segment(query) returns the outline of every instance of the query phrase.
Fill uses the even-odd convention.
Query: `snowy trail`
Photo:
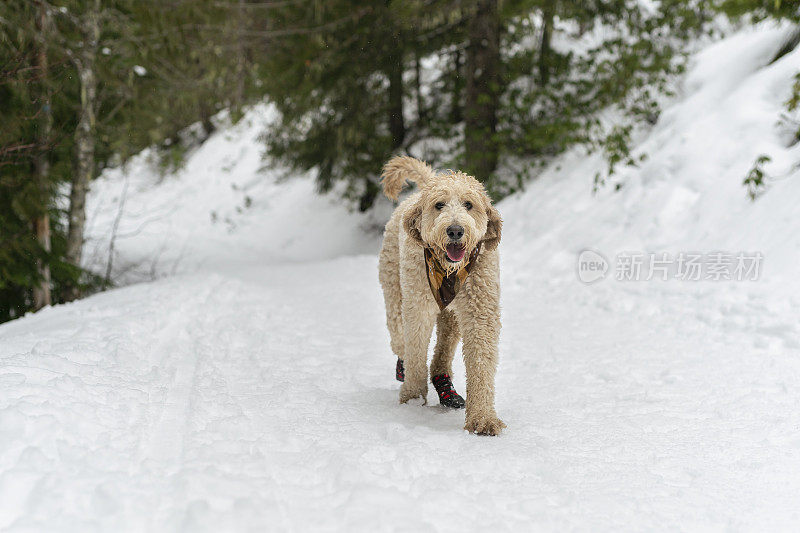
[[[591,195],[591,176],[606,166],[601,157],[572,151],[559,158],[523,191],[499,203],[504,222],[501,250],[503,325],[497,381],[497,411],[509,427],[499,438],[480,438],[463,432],[463,413],[441,410],[431,389],[426,406],[400,404],[377,274],[377,231],[391,206],[383,201],[369,217],[348,212],[331,197],[318,196],[308,175],[286,181],[262,160],[260,135],[269,124],[270,107],[257,105],[238,125],[220,128],[173,176],[160,177],[141,155],[126,169],[111,169],[93,184],[85,266],[104,273],[111,234],[127,179],[131,185],[115,248],[114,280],[134,284],[0,325],[0,531],[444,531],[795,530],[800,519],[800,306],[798,209],[800,144],[787,144],[787,132],[776,123],[800,65],[800,50],[768,63],[788,28],[763,24],[704,47],[696,56],[679,92],[653,128],[643,133],[636,150],[651,156],[641,166],[622,169],[618,185]],[[610,277],[587,287],[576,278],[576,258],[587,247],[613,258],[619,252],[758,252],[764,256],[763,276],[753,282],[619,282]],[[769,190],[755,204],[746,198],[741,180],[761,152],[774,156]],[[458,354],[454,366],[455,387],[464,393],[464,368]]]
[[[408,530],[450,530],[541,528],[615,529],[635,523],[644,528],[704,527],[746,529],[785,525],[797,519],[800,459],[800,394],[793,385],[800,382],[800,359],[778,345],[741,348],[751,334],[730,328],[723,334],[696,318],[691,306],[707,296],[665,291],[657,304],[649,293],[618,284],[587,287],[569,278],[550,280],[525,277],[506,283],[497,409],[510,427],[500,439],[480,438],[462,432],[463,414],[440,409],[431,390],[428,406],[399,405],[373,257],[357,256],[320,262],[264,267],[238,265],[228,274],[186,276],[118,290],[10,323],[0,330],[0,443],[0,526],[13,529],[217,531],[270,528],[285,530],[391,530],[404,523]],[[457,361],[455,383],[464,391],[463,365]],[[51,331],[46,342],[38,339],[41,330]]]

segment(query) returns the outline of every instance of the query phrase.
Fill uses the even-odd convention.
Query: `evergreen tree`
[[[477,6],[468,23],[468,42],[466,54],[466,88],[464,108],[464,170],[487,182],[497,167],[499,152],[497,133],[501,88],[501,64],[500,45],[501,19],[497,0],[477,0]]]
[[[260,60],[263,27],[261,17],[241,16],[242,11],[267,7],[267,2],[208,0],[173,3],[130,0],[11,0],[0,4],[0,111],[5,121],[0,133],[0,322],[45,305],[64,301],[100,286],[97,277],[80,269],[85,199],[92,180],[106,166],[119,165],[147,146],[164,147],[163,153],[172,156],[192,142],[201,142],[213,129],[212,115],[225,107],[238,108],[263,96],[253,65]],[[199,139],[184,138],[180,133],[196,121],[204,125],[207,132]],[[72,200],[58,197],[66,189]],[[241,15],[235,24],[231,23],[236,12]],[[66,212],[57,208],[68,203]],[[237,60],[244,53],[247,60]]]
[[[293,168],[303,170],[316,169],[320,191],[330,191],[338,180],[347,181],[346,196],[357,199],[362,210],[370,208],[378,191],[374,174],[384,155],[402,147],[407,135],[404,74],[409,55],[409,15],[417,2],[361,2],[350,0],[335,0],[328,2],[293,5],[275,12],[280,26],[297,29],[296,33],[272,47],[267,70],[271,79],[265,80],[273,100],[283,115],[278,132],[268,139],[271,153],[289,163]]]
[[[481,0],[474,2],[439,0],[420,2],[338,0],[322,4],[296,5],[276,11],[287,26],[318,27],[318,31],[298,34],[283,46],[275,47],[268,72],[282,72],[265,82],[282,115],[278,130],[267,141],[270,153],[283,159],[292,169],[315,170],[321,191],[328,191],[341,180],[345,196],[357,200],[361,210],[369,208],[377,191],[376,176],[381,165],[393,152],[419,150],[437,143],[445,149],[424,154],[436,165],[464,168],[476,175],[497,198],[520,187],[542,162],[578,142],[607,153],[610,175],[618,164],[636,164],[628,149],[633,126],[640,121],[654,121],[658,115],[657,97],[668,90],[669,77],[681,71],[681,48],[686,39],[700,30],[707,19],[703,2],[662,1],[656,11],[633,0],[582,2],[571,0]],[[439,58],[438,74],[421,83],[419,61],[426,56]],[[499,160],[526,161],[510,181],[508,172],[496,173]],[[613,110],[624,118],[617,127],[609,128],[598,118],[603,110]],[[564,52],[552,47],[554,33],[576,43],[574,51]],[[595,37],[590,47],[577,44],[590,31]]]
[[[55,136],[51,127],[54,115],[51,97],[53,79],[60,75],[61,66],[56,62],[48,62],[50,21],[42,11],[43,6],[34,2],[15,2],[4,6],[0,23],[0,114],[5,119],[0,134],[0,321],[19,316],[29,309],[49,304],[51,287],[57,289],[70,279],[71,273],[58,259],[59,252],[63,250],[63,233],[58,221],[53,221],[54,207],[52,197],[59,180],[53,173],[51,164],[55,149]]]

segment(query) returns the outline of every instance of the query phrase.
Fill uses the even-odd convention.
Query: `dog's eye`
[[[443,209],[445,207],[445,203],[443,202],[438,202],[435,204],[435,208],[436,210],[440,210]]]
[[[473,206],[474,205],[470,202],[468,201],[464,203],[464,206],[466,210],[471,210]]]

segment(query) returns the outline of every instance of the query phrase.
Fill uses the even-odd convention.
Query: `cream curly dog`
[[[497,435],[505,425],[497,416],[494,405],[494,388],[500,327],[498,246],[501,236],[502,220],[483,187],[474,177],[454,170],[436,174],[425,162],[409,157],[397,156],[383,167],[382,181],[385,194],[395,201],[407,180],[416,182],[420,189],[397,206],[386,227],[379,262],[379,277],[383,290],[392,351],[398,356],[398,379],[404,381],[400,391],[400,402],[404,403],[414,398],[426,398],[428,387],[427,351],[434,324],[437,328],[437,340],[429,372],[442,404],[451,407],[464,407],[464,402],[451,386],[452,360],[457,345],[463,334],[463,351],[467,375],[466,430],[480,434]]]

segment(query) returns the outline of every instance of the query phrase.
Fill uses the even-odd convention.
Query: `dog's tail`
[[[384,192],[387,197],[393,200],[397,200],[399,195],[405,184],[406,180],[422,185],[436,176],[431,166],[424,162],[415,158],[408,156],[396,156],[384,165],[381,177]]]

